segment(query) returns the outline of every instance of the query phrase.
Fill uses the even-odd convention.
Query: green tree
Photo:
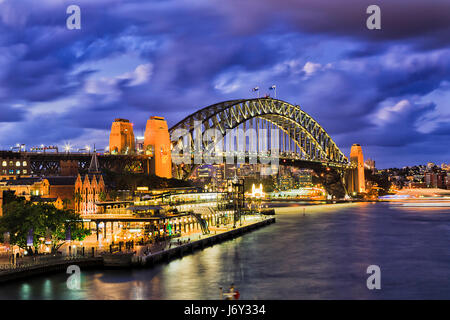
[[[52,205],[46,204],[33,204],[24,200],[17,200],[7,203],[4,207],[4,214],[0,219],[0,234],[6,232],[10,232],[10,243],[18,246],[22,248],[27,248],[27,237],[30,230],[33,229],[33,245],[36,249],[41,242],[40,238],[45,238],[50,232],[52,245],[52,252],[54,252],[65,243],[66,230],[70,227],[71,231],[72,239],[82,241],[86,236],[90,234],[90,231],[82,228],[81,217],[72,210],[58,209]]]
[[[102,191],[99,193],[99,200],[102,202],[106,201],[107,197],[106,193]]]
[[[115,190],[110,190],[108,194],[110,199],[113,201],[116,201],[117,197],[118,199],[119,193]]]
[[[72,201],[71,200],[66,198],[67,199],[63,199],[62,201],[64,210],[65,209],[67,209],[69,205],[70,205]]]

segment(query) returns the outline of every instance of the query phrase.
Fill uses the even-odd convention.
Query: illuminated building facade
[[[136,148],[136,152],[139,154],[144,154],[144,138],[143,136],[140,136],[136,137],[136,142],[135,144]]]
[[[362,149],[360,144],[353,144],[351,148],[350,157],[350,162],[357,165],[356,169],[352,170],[350,179],[349,184],[349,190],[352,192],[356,192],[361,193],[365,192],[365,186],[364,165],[364,161]]]
[[[109,150],[111,154],[129,154],[134,153],[135,149],[135,139],[133,129],[133,124],[126,119],[122,119],[118,118],[112,124],[110,135],[109,144]]]
[[[105,192],[105,186],[102,175],[86,174],[83,179],[79,174],[77,177],[75,184],[75,211],[84,214],[95,214],[99,211],[95,203],[100,202],[100,194]]]
[[[83,179],[80,174],[76,177],[74,192],[75,211],[84,214],[95,214],[99,212],[99,208],[97,207],[96,203],[100,202],[102,193],[105,196],[106,190],[104,181],[102,176],[100,172],[99,165],[96,153],[94,152],[90,165],[88,172]]]
[[[298,175],[297,173],[298,184],[300,187],[307,186],[312,186],[312,171],[310,170],[299,170]]]
[[[54,204],[57,208],[61,209],[65,207],[73,210],[73,201],[75,177],[68,177],[58,176],[56,177],[37,177],[12,179],[3,181],[0,182],[0,192],[7,190],[14,191],[16,196],[24,197],[27,200],[33,202],[45,202]]]
[[[447,188],[448,182],[447,178],[447,174],[444,172],[435,173],[433,172],[426,172],[424,176],[424,180],[426,187],[431,188]]]
[[[206,165],[202,166],[201,165],[198,169],[197,167],[197,177],[200,178],[210,178],[212,175],[212,166],[210,165]]]
[[[144,138],[144,148],[145,154],[153,155],[152,162],[152,170],[157,176],[167,178],[172,178],[171,144],[169,132],[167,123],[163,117],[150,117],[147,122]]]
[[[0,158],[0,179],[14,179],[18,177],[25,176],[30,176],[31,174],[29,163],[29,161],[26,157],[22,157]]]

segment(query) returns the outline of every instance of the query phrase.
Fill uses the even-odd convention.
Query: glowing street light
[[[66,153],[69,153],[72,147],[70,144],[71,143],[67,143],[64,145],[64,149]]]

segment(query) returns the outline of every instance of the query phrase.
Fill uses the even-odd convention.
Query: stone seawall
[[[176,258],[180,258],[197,250],[202,249],[227,240],[235,238],[243,234],[270,224],[275,223],[275,218],[269,218],[264,220],[213,235],[185,244],[178,246],[143,257],[133,257],[130,259],[129,254],[116,255],[112,255],[107,257],[97,257],[74,259],[50,262],[46,264],[28,266],[18,269],[13,269],[6,271],[0,271],[0,283],[22,279],[29,277],[45,274],[66,272],[68,266],[73,265],[79,266],[81,270],[88,269],[127,268],[134,268],[150,267],[160,263],[164,263]]]
[[[68,266],[73,265],[77,265],[82,269],[103,267],[103,259],[100,257],[96,257],[92,258],[72,259],[61,261],[56,261],[51,263],[39,265],[30,266],[18,269],[14,269],[7,271],[0,271],[0,283],[10,281],[16,280],[38,275],[45,274],[62,272],[66,272]]]
[[[167,262],[173,259],[183,257],[184,255],[192,253],[196,250],[203,249],[209,246],[234,238],[258,228],[271,224],[275,222],[275,218],[270,218],[252,224],[227,231],[185,244],[166,250],[154,253],[145,257],[139,257],[138,259],[134,259],[133,265],[138,266],[152,266],[158,263]]]

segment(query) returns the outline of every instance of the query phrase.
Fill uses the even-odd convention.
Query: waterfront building
[[[316,187],[313,186],[309,187],[303,187],[298,189],[294,189],[281,191],[275,191],[268,194],[269,198],[274,199],[278,199],[282,198],[289,199],[303,199],[326,200],[326,191],[322,187],[316,186]]]
[[[85,241],[100,242],[104,240],[109,243],[127,240],[137,241],[188,235],[207,231],[208,226],[215,225],[222,223],[231,216],[232,212],[218,210],[219,206],[223,207],[223,205],[227,199],[224,193],[204,192],[199,192],[194,188],[174,188],[163,190],[148,190],[139,188],[145,194],[140,200],[132,201],[107,201],[95,203],[98,212],[83,214],[83,222],[85,227],[93,230],[93,236]]]

